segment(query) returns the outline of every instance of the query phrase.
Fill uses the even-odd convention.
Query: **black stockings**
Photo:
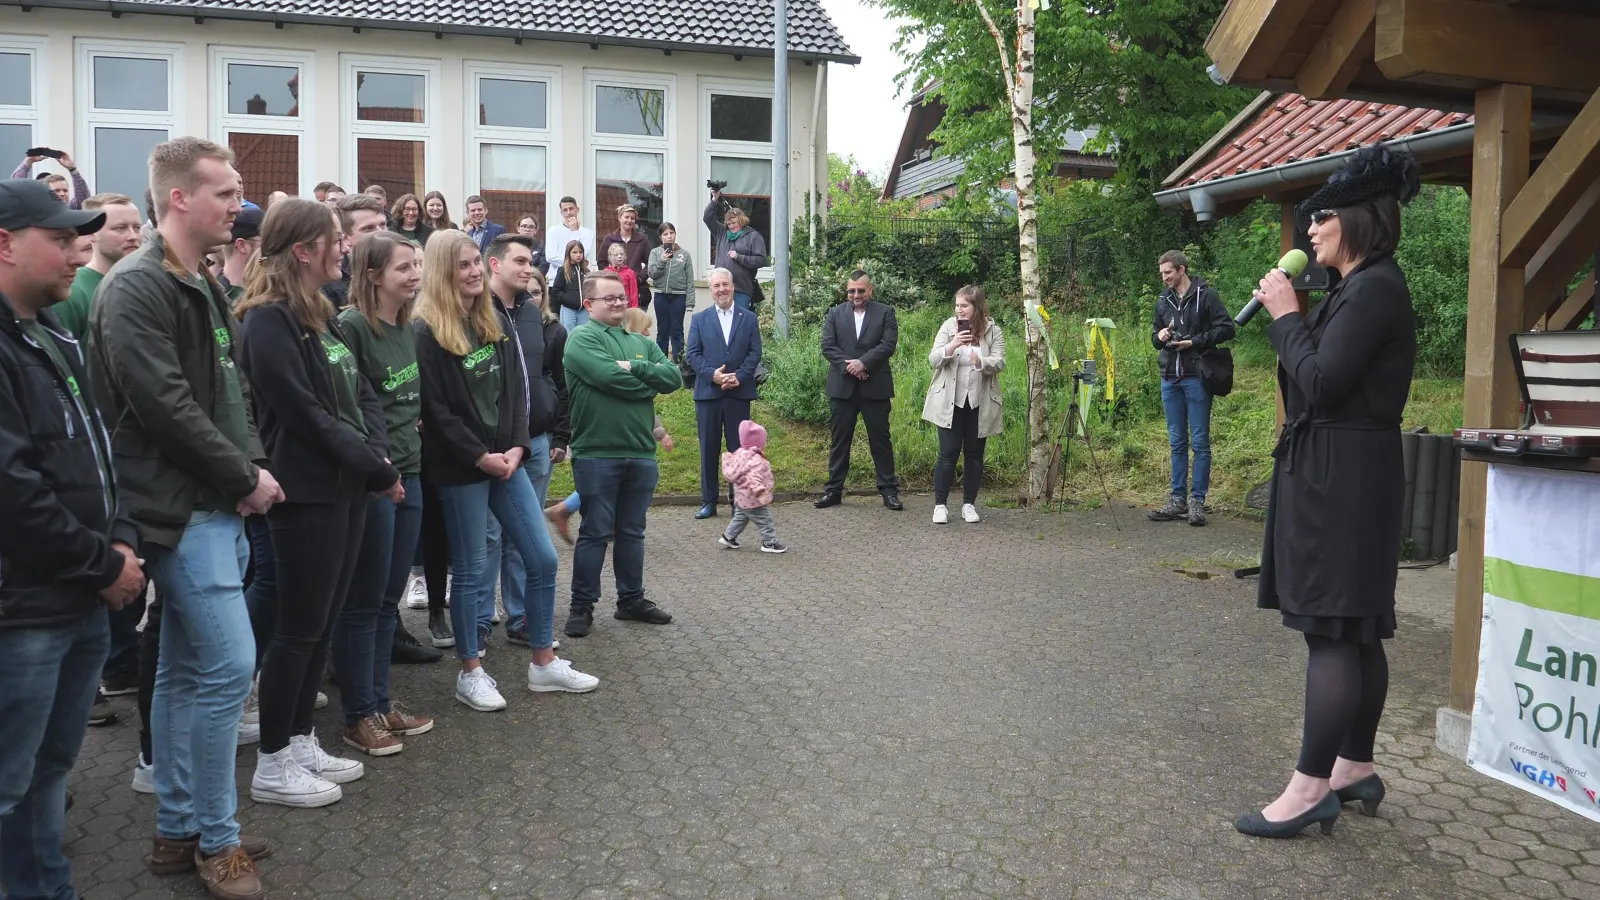
[[[1306,684],[1304,732],[1297,771],[1316,778],[1330,778],[1336,757],[1341,756],[1355,762],[1372,762],[1375,737],[1388,689],[1388,666],[1382,642],[1362,644],[1307,634],[1305,638],[1309,649]]]

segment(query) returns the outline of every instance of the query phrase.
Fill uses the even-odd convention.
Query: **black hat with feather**
[[[1320,210],[1348,207],[1386,195],[1394,197],[1400,204],[1407,204],[1420,191],[1420,169],[1411,155],[1380,145],[1358,149],[1345,166],[1331,175],[1325,185],[1297,208],[1301,229],[1305,227],[1313,213]]]

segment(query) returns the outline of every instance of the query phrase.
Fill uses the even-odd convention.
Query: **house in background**
[[[628,202],[641,209],[641,224],[653,241],[658,223],[672,220],[703,266],[710,261],[709,233],[700,223],[708,179],[727,180],[729,198],[749,210],[757,229],[770,236],[773,147],[773,14],[766,4],[665,5],[634,0],[529,0],[514,4],[467,0],[449,4],[399,0],[0,0],[0,160],[13,167],[33,145],[70,150],[92,189],[143,197],[149,148],[176,135],[199,134],[234,148],[248,198],[261,203],[274,189],[307,196],[318,181],[332,180],[351,192],[382,183],[391,197],[441,190],[459,222],[467,195],[483,194],[495,220],[509,225],[526,212],[549,224],[560,219],[553,200],[569,194],[579,198],[585,222],[602,234],[616,229],[615,207]],[[806,194],[827,179],[826,64],[858,62],[816,0],[789,0],[791,208],[803,209]]]
[[[940,97],[930,94],[931,88],[924,88],[908,103],[908,116],[897,151],[888,171],[882,195],[884,200],[916,198],[921,209],[938,207],[956,194],[964,179],[966,166],[963,160],[939,154],[937,143],[929,137],[946,115],[947,109]],[[1110,155],[1085,152],[1085,148],[1099,134],[1097,129],[1069,132],[1065,146],[1060,152],[1052,175],[1061,180],[1104,179],[1115,175],[1118,166]]]

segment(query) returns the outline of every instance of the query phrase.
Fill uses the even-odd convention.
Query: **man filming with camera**
[[[1212,396],[1202,377],[1203,357],[1234,336],[1235,325],[1217,294],[1203,279],[1189,275],[1187,257],[1179,250],[1165,252],[1159,259],[1160,275],[1166,287],[1156,303],[1151,341],[1158,350],[1162,377],[1161,392],[1171,451],[1171,476],[1169,498],[1165,506],[1147,513],[1152,521],[1187,519],[1192,526],[1206,525],[1204,503],[1209,484],[1211,457],[1209,430]],[[1189,479],[1189,451],[1193,449],[1193,479]]]

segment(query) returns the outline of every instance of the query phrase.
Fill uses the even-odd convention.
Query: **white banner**
[[[1600,595],[1600,476],[1503,465],[1489,466],[1485,532],[1485,580],[1479,664],[1468,761],[1476,769],[1600,822]]]

